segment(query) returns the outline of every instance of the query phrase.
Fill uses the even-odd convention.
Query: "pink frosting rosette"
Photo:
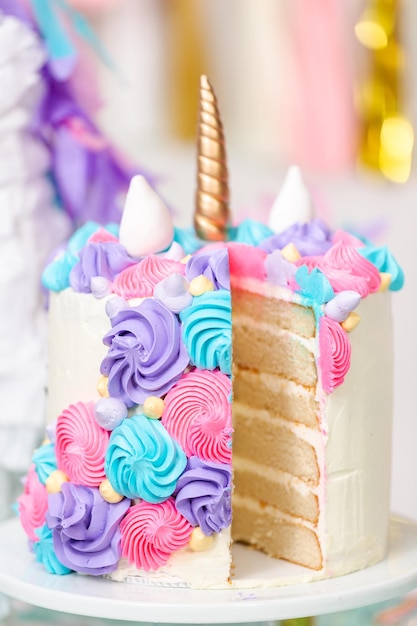
[[[334,388],[342,384],[350,366],[351,348],[347,333],[338,322],[325,316],[320,319],[319,328],[319,352],[320,350],[319,362],[321,373],[323,390],[329,393],[333,392]]]
[[[367,297],[370,293],[378,291],[381,281],[380,274],[377,268],[360,254],[353,246],[340,240],[322,256],[303,257],[295,263],[298,266],[305,265],[311,270],[316,267],[320,269],[325,275],[336,293],[348,290],[353,290],[359,293],[362,298]]]
[[[189,522],[176,510],[174,500],[171,498],[159,504],[152,504],[142,501],[130,508],[120,525],[122,556],[138,568],[146,571],[156,570],[167,562],[171,554],[186,546],[189,542],[193,528]]]
[[[185,266],[184,264],[174,260],[150,254],[150,255],[138,263],[122,271],[115,279],[112,286],[113,292],[127,300],[140,297],[148,297],[153,295],[154,288],[161,280],[174,273],[185,275]]]
[[[168,393],[165,399],[165,406],[162,418],[162,422],[168,432],[181,446],[188,457],[195,455],[204,460],[222,463],[231,463],[231,436],[232,430],[230,397],[231,391],[231,383],[229,377],[218,371],[194,370],[184,375]]]
[[[56,428],[56,453],[58,469],[62,470],[73,483],[96,488],[106,477],[104,470],[104,458],[108,444],[110,433],[99,426],[95,416],[95,406],[93,402],[84,403],[79,402],[66,408],[58,418]]]
[[[31,541],[35,542],[39,541],[39,537],[35,534],[35,530],[43,526],[45,522],[48,503],[47,492],[45,486],[40,482],[34,464],[30,468],[25,480],[23,493],[19,497],[17,501],[19,515],[22,526]]]

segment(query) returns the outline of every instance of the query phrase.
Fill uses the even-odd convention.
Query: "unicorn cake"
[[[194,229],[175,229],[167,207],[142,176],[132,179],[120,225],[88,223],[76,232],[44,272],[43,280],[50,293],[48,416],[47,438],[34,454],[18,505],[19,515],[37,561],[53,574],[79,573],[142,584],[210,588],[270,586],[333,577],[369,566],[385,558],[388,531],[392,402],[392,325],[389,294],[403,285],[403,273],[389,251],[342,230],[333,230],[314,216],[308,191],[297,168],[291,168],[265,225],[252,219],[232,227],[229,213],[224,141],[216,100],[207,79],[201,81],[198,187]],[[250,546],[268,562],[268,577],[233,567],[236,552]],[[283,562],[292,564],[293,570],[279,569]]]

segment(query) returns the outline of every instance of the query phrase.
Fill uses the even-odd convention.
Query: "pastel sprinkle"
[[[380,292],[384,292],[388,290],[391,284],[392,279],[392,275],[390,273],[384,272],[380,272],[381,282],[379,289]]]
[[[282,255],[287,261],[294,262],[300,259],[301,255],[294,243],[291,242],[285,246],[281,249],[281,253]]]
[[[101,377],[100,375],[97,385],[97,391],[101,397],[109,397],[108,386],[108,377],[107,377],[103,375]]]
[[[352,311],[359,305],[361,298],[360,294],[354,291],[346,290],[335,295],[335,297],[328,301],[325,306],[325,315],[338,322],[344,322]]]
[[[63,471],[59,470],[55,470],[50,474],[45,483],[46,489],[49,494],[53,494],[61,492],[62,484],[69,481],[68,477]]]
[[[117,427],[128,415],[128,411],[126,406],[120,399],[109,397],[103,397],[95,404],[95,417],[99,425],[106,430],[110,431]]]
[[[115,504],[123,500],[124,496],[118,493],[112,486],[109,480],[106,479],[100,483],[99,487],[99,491],[103,499],[108,503]]]
[[[360,321],[360,315],[355,312],[351,312],[346,319],[346,320],[341,323],[341,325],[344,329],[346,332],[350,332],[357,326]]]
[[[145,401],[142,408],[143,414],[147,417],[153,419],[159,419],[162,415],[165,407],[165,403],[163,399],[156,396],[148,396]]]
[[[107,278],[99,276],[91,277],[90,284],[90,288],[93,296],[97,298],[101,298],[111,293],[111,283]]]
[[[199,526],[197,526],[192,531],[190,540],[189,544],[189,548],[194,551],[199,552],[205,551],[212,547],[214,540],[214,535],[204,535],[204,534]]]
[[[214,285],[212,281],[202,274],[191,280],[189,288],[189,292],[190,292],[192,296],[199,296],[206,292],[214,290]]]

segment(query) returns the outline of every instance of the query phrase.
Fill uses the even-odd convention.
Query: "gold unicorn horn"
[[[197,187],[195,204],[194,225],[197,235],[202,239],[212,241],[219,241],[226,240],[230,221],[228,175],[223,127],[217,105],[217,101],[212,88],[206,76],[202,75],[200,79],[200,89],[197,146]]]

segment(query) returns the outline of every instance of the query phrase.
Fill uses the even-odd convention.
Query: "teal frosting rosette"
[[[129,498],[141,498],[150,503],[161,503],[173,494],[178,479],[186,467],[187,459],[185,453],[179,445],[169,434],[161,422],[147,418],[142,414],[137,414],[125,420],[112,431],[105,459],[105,471],[108,479],[115,490]]]
[[[191,306],[183,310],[180,315],[184,343],[190,356],[191,363],[200,369],[213,370],[219,368],[221,372],[231,376],[232,347],[231,340],[232,334],[231,311],[231,301],[230,292],[223,290],[210,291],[194,298]]]

